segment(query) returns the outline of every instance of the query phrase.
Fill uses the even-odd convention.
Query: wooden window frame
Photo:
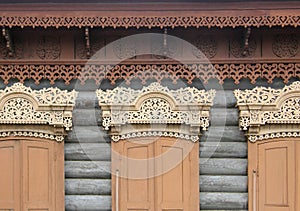
[[[0,91],[0,140],[2,143],[6,141],[19,141],[25,144],[30,141],[42,143],[45,142],[51,143],[53,150],[50,157],[53,158],[54,180],[53,189],[54,187],[53,204],[55,210],[64,210],[64,142],[64,138],[67,134],[67,131],[72,130],[72,112],[77,94],[75,91],[66,91],[55,88],[51,88],[38,90],[34,90],[20,83],[16,83]],[[22,199],[20,199],[20,203],[22,203]]]
[[[248,139],[248,207],[249,211],[257,211],[258,201],[257,186],[255,183],[257,176],[258,150],[259,144],[278,141],[296,141],[296,149],[300,149],[299,136],[300,138],[300,116],[296,114],[299,110],[300,94],[300,82],[297,81],[281,89],[275,89],[263,87],[257,87],[251,90],[235,90],[234,93],[237,100],[237,105],[239,109],[239,121],[240,129],[245,131]],[[297,158],[297,178],[300,178],[299,170],[300,156],[296,154]],[[299,192],[300,188],[299,182],[296,182],[297,186],[296,198],[300,196]],[[300,211],[300,204],[298,201],[294,208]]]
[[[127,88],[118,87],[112,90],[97,90],[96,92],[102,112],[102,125],[106,131],[108,129],[112,142],[112,190],[112,210],[117,211],[120,203],[115,188],[119,187],[116,172],[120,172],[116,167],[120,159],[114,156],[114,150],[117,151],[122,146],[120,141],[137,140],[147,140],[152,137],[161,139],[172,138],[182,141],[193,142],[193,148],[189,155],[192,160],[190,165],[195,165],[191,172],[191,180],[194,186],[190,190],[190,210],[199,210],[199,143],[200,129],[206,130],[209,125],[209,111],[215,95],[215,90],[211,90],[207,91],[194,88],[187,88],[176,90],[172,90],[162,86],[158,83],[153,83],[148,86],[138,90]],[[197,153],[194,152],[197,147]]]

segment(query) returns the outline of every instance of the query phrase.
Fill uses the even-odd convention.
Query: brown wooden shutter
[[[258,172],[259,176],[258,179],[259,185],[258,183],[259,192],[258,196],[259,200],[259,211],[295,211],[295,194],[296,180],[295,173],[296,169],[295,160],[295,141],[285,141],[273,142],[271,141],[266,143],[258,145]]]
[[[120,153],[120,158],[113,158],[112,170],[120,169],[120,173],[118,193],[120,199],[119,204],[120,210],[125,211],[181,211],[199,211],[199,168],[198,164],[199,156],[199,144],[184,140],[179,140],[172,138],[150,137],[120,141],[116,143],[112,143],[112,151]],[[113,210],[115,210],[116,194],[116,177],[112,176]],[[136,159],[140,161],[131,162],[130,159]],[[164,155],[169,152],[172,155]],[[188,153],[185,149],[189,149]]]
[[[0,141],[0,211],[13,210],[20,210],[20,153],[20,147],[18,141]]]
[[[6,140],[0,142],[0,211],[12,210],[15,211],[49,211],[64,210],[64,187],[63,166],[64,162],[62,154],[63,152],[63,143],[58,143],[53,141],[43,140],[23,140],[10,141]]]

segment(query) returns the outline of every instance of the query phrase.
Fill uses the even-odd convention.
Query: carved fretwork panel
[[[121,139],[127,139],[135,137],[158,136],[175,137],[188,140],[197,141],[200,133],[200,128],[206,130],[209,125],[209,111],[215,94],[214,90],[207,91],[194,88],[183,88],[176,90],[172,90],[162,86],[158,83],[152,83],[152,84],[139,90],[136,90],[128,88],[118,87],[112,90],[97,90],[99,104],[102,109],[102,123],[105,130],[110,130],[112,140],[117,141]]]
[[[0,91],[0,137],[15,136],[21,136],[36,137],[56,140],[57,141],[63,141],[63,136],[66,135],[66,131],[72,130],[72,112],[77,93],[74,91],[71,92],[59,90],[58,88],[51,88],[39,90],[33,90],[29,87],[25,87],[22,83],[17,83]]]
[[[250,142],[254,142],[260,140],[284,137],[300,137],[300,82],[298,81],[286,86],[282,89],[276,89],[260,87],[257,87],[252,90],[247,90],[243,91],[239,90],[234,91],[237,99],[237,104],[240,110],[240,125],[241,129],[246,131]]]

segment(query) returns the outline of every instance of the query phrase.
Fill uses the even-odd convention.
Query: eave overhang
[[[300,3],[295,1],[287,2],[276,1],[272,2],[267,2],[229,2],[207,3],[209,2],[193,3],[124,3],[73,4],[0,4],[0,26],[13,27],[57,27],[55,28],[64,27],[89,27],[138,28],[144,27],[148,28],[181,27],[217,27],[221,28],[226,27],[258,27],[291,26],[296,27],[300,25]]]

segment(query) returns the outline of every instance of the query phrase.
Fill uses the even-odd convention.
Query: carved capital
[[[209,125],[209,111],[215,94],[214,90],[205,91],[194,88],[183,88],[176,90],[172,90],[162,86],[158,83],[153,83],[139,90],[129,89],[131,88],[118,87],[112,90],[98,90],[96,91],[100,106],[102,109],[102,124],[105,130],[110,130],[113,140],[117,141],[128,138],[133,137],[147,136],[155,134],[162,136],[179,137],[197,142],[201,127],[205,131]]]
[[[29,136],[49,138],[54,140],[61,141],[66,132],[72,129],[72,112],[77,94],[74,90],[70,92],[61,90],[57,88],[51,88],[39,90],[33,90],[29,87],[27,87],[20,83],[16,83],[10,87],[6,87],[4,90],[0,90],[0,131],[1,135],[6,134],[16,136]]]
[[[234,92],[240,112],[240,129],[247,131],[247,135],[249,136],[249,141],[254,142],[258,140],[262,140],[271,138],[288,137],[292,137],[299,136],[300,120],[300,82],[298,81],[286,86],[282,89],[276,89],[261,87],[257,87],[251,90],[237,90]]]

